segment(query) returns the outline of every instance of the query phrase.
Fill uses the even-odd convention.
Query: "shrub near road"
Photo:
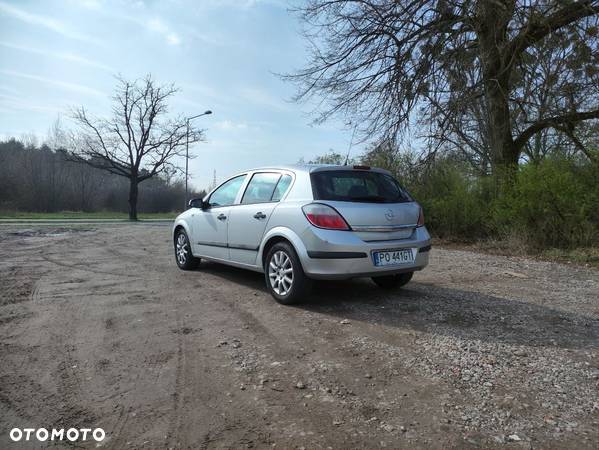
[[[425,165],[419,165],[416,155],[404,155],[393,159],[376,149],[363,155],[362,162],[384,167],[392,171],[420,201],[424,208],[426,219],[432,233],[443,239],[472,242],[478,240],[495,240],[517,242],[529,251],[536,252],[554,248],[567,250],[599,247],[599,166],[595,163],[576,158],[561,156],[548,157],[536,163],[522,164],[511,183],[499,189],[497,181],[493,176],[483,175],[468,163],[454,156],[445,156]]]
[[[505,196],[498,198],[494,203],[492,212],[496,230],[503,234],[516,233],[538,248],[555,247],[587,247],[599,245],[599,168],[590,164],[585,165],[565,159],[548,159],[537,165],[528,164],[521,167],[514,185]]]

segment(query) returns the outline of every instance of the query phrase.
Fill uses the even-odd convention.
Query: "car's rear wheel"
[[[186,233],[183,229],[179,229],[176,234],[174,243],[175,249],[175,256],[178,267],[183,270],[191,270],[197,267],[200,261],[200,259],[193,256],[191,249],[190,242]]]
[[[285,242],[280,242],[272,246],[266,255],[264,269],[267,288],[271,294],[279,303],[287,305],[299,302],[308,294],[311,288],[312,282],[305,274],[302,267],[296,252],[291,245]]]
[[[414,272],[408,272],[406,273],[392,275],[373,277],[372,276],[372,280],[380,287],[384,289],[391,289],[401,287],[408,283],[412,278]]]

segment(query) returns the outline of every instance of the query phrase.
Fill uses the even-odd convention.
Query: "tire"
[[[383,289],[392,289],[404,286],[412,279],[413,272],[408,272],[400,274],[375,277],[372,277],[373,282]]]
[[[194,257],[192,253],[189,239],[186,233],[182,228],[176,232],[174,241],[175,257],[176,262],[179,268],[183,270],[193,270],[198,266],[200,259]]]
[[[270,248],[265,259],[264,270],[267,289],[277,302],[286,305],[298,303],[304,299],[310,292],[312,285],[312,281],[305,274],[297,254],[292,246],[285,242],[278,242]]]

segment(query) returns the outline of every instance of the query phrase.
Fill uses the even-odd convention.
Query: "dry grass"
[[[599,269],[599,247],[589,247],[570,249],[564,249],[552,248],[542,249],[536,248],[530,245],[525,238],[515,235],[510,235],[503,239],[493,239],[481,240],[470,242],[448,239],[434,239],[434,244],[443,247],[468,250],[497,255],[526,257],[536,259],[563,263],[568,264],[574,264],[586,267],[591,267]]]

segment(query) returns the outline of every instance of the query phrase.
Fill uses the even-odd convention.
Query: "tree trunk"
[[[138,221],[137,212],[138,188],[138,181],[137,177],[130,177],[129,203],[129,220],[134,221]]]
[[[503,83],[495,79],[490,82],[486,90],[486,94],[491,124],[489,140],[491,155],[495,171],[509,173],[517,169],[520,153],[519,149],[516,148],[512,135],[510,113],[508,100],[505,93],[509,88],[509,83]]]
[[[487,105],[490,125],[489,130],[489,147],[494,174],[501,180],[510,179],[517,169],[519,157],[519,151],[514,144],[511,126],[511,117],[509,105],[509,98],[511,87],[510,77],[512,68],[511,55],[506,55],[505,51],[508,40],[508,23],[513,14],[514,4],[513,0],[502,1],[482,0],[477,3],[477,14],[479,18],[477,32],[482,69],[485,97]]]

